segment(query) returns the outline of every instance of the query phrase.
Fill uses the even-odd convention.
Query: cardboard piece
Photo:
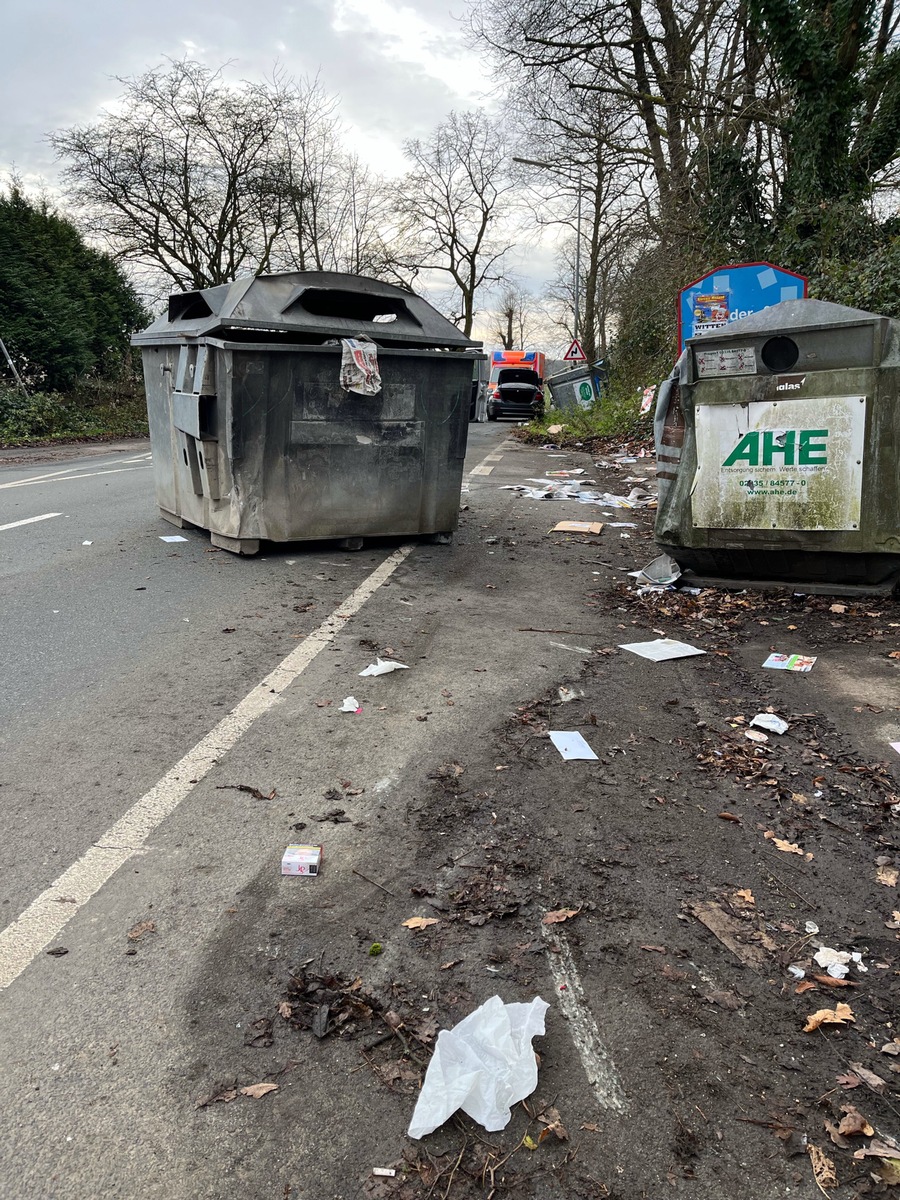
[[[561,521],[554,526],[551,532],[565,532],[591,534],[597,535],[601,533],[603,528],[603,523],[593,522]]]

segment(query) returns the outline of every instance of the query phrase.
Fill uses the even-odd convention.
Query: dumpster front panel
[[[825,396],[785,401],[752,402],[744,405],[697,405],[696,414],[697,473],[692,502],[693,524],[707,529],[854,530],[860,527],[867,398],[860,396]]]

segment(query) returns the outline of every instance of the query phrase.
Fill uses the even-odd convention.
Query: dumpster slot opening
[[[404,300],[400,298],[333,288],[306,288],[286,305],[282,312],[286,313],[300,309],[315,316],[381,323],[387,323],[394,319],[403,319],[421,327],[420,323],[409,310]]]
[[[198,319],[212,315],[212,310],[201,292],[191,292],[169,296],[168,317],[169,321]]]

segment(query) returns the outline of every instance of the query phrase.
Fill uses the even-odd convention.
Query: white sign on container
[[[692,494],[693,524],[703,528],[819,530],[853,530],[859,527],[860,518],[866,410],[865,396],[797,398],[741,404],[698,405],[696,409],[697,473]]]

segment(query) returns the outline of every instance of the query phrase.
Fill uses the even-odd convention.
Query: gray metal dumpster
[[[584,365],[558,373],[548,378],[547,382],[549,387],[554,408],[559,410],[590,409],[600,397],[596,386],[595,369],[592,365]]]
[[[822,592],[890,591],[900,579],[900,321],[818,300],[784,301],[715,332],[688,339],[686,352],[659,397],[655,427],[661,483],[655,540],[687,570],[702,578],[765,584],[788,584]]]
[[[240,279],[231,284],[170,297],[167,314],[132,339],[142,352],[157,497],[162,516],[177,525],[188,524],[210,530],[215,545],[240,553],[256,553],[261,539],[281,542],[338,538],[357,546],[365,536],[449,535],[457,525],[474,363],[480,348],[420,297],[375,280],[327,272],[303,272]],[[341,387],[342,339],[365,336],[376,343],[382,389],[370,397]]]

